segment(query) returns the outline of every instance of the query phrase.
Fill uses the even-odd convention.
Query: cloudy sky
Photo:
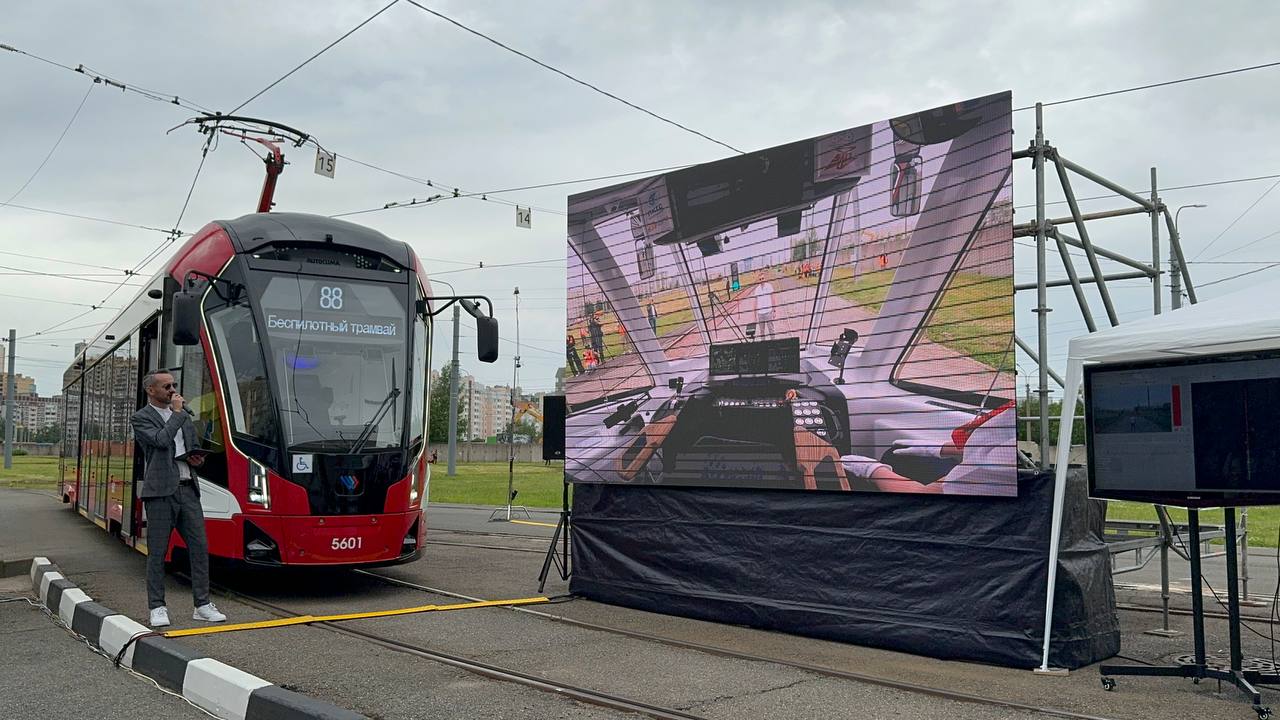
[[[1011,88],[1015,107],[1279,60],[1272,34],[1280,12],[1273,3],[1223,3],[1173,12],[1161,2],[1056,3],[464,2],[429,0],[426,5],[640,105],[741,149],[765,147]],[[448,187],[484,191],[708,161],[730,152],[537,67],[402,1],[241,111],[299,127],[342,155]],[[200,157],[201,136],[189,127],[165,134],[193,113],[100,84],[24,55],[0,50],[0,202],[22,189],[0,213],[0,281],[0,328],[29,336],[81,313],[112,291],[115,279],[164,242],[164,233],[37,212],[32,207],[164,229],[174,227]],[[223,111],[235,107],[383,6],[387,0],[180,3],[25,2],[6,9],[0,44]],[[1066,156],[1134,189],[1149,188],[1149,168],[1157,165],[1162,186],[1179,186],[1280,173],[1280,145],[1274,143],[1280,67],[1046,108],[1046,135]],[[519,267],[475,269],[480,264],[563,259],[565,196],[605,181],[499,195],[534,208],[532,230],[517,229],[512,206],[469,198],[351,217],[413,245],[439,279],[495,298],[505,337],[515,339],[512,289],[521,287],[522,386],[548,390],[563,359],[564,265],[555,261]],[[1280,189],[1258,201],[1276,179],[1165,192],[1170,207],[1202,202],[1210,207],[1183,211],[1180,224],[1197,283],[1205,284],[1279,261]],[[340,158],[334,180],[312,173],[313,149],[291,150],[276,209],[331,214],[429,197],[432,188]],[[254,210],[262,165],[235,142],[224,141],[207,159],[180,227],[187,231]],[[18,370],[36,377],[42,394],[55,393],[75,340],[90,336],[112,311],[100,310],[19,344]],[[1118,252],[1150,259],[1150,227],[1144,215],[1096,223],[1094,241]],[[1051,352],[1061,366],[1066,340],[1083,328],[1069,288],[1052,291]],[[463,368],[488,383],[510,381],[512,344],[494,367],[474,361],[472,330],[463,328]],[[1132,280],[1113,289],[1125,322],[1151,314],[1150,284]],[[1015,168],[1014,199],[1020,222],[1034,218],[1034,174],[1028,162]],[[1280,277],[1279,267],[1204,288],[1202,299]],[[1034,344],[1033,293],[1018,294],[1018,333]],[[1026,147],[1034,132],[1032,111],[1014,113],[1015,147]],[[1034,279],[1034,253],[1019,245],[1017,279]],[[447,362],[448,328],[441,325],[432,364]],[[83,101],[78,115],[43,169],[24,187]],[[1112,198],[1086,203],[1091,211],[1124,206]],[[1081,179],[1076,194],[1090,198],[1103,192]],[[28,271],[93,275],[74,279],[32,275]],[[126,287],[107,304],[117,306],[131,295]],[[167,251],[145,269],[157,270]]]

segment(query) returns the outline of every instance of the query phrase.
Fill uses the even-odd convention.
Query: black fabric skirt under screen
[[[1020,474],[1017,499],[896,494],[801,492],[579,484],[573,490],[573,592],[598,601],[651,611],[742,625],[944,658],[1028,668],[1040,665],[1053,474]],[[1120,640],[1107,549],[1102,540],[1104,504],[1089,500],[1083,471],[1073,469],[1069,475],[1056,594],[1051,665],[1076,668],[1117,654]]]

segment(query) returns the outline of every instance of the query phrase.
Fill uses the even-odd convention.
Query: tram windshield
[[[230,356],[255,354],[252,348],[243,348],[245,342],[260,344],[278,407],[285,445],[291,449],[350,450],[367,428],[370,432],[363,450],[398,446],[403,436],[406,402],[422,403],[410,397],[407,379],[411,363],[408,354],[409,326],[403,286],[291,275],[270,275],[262,288],[258,302],[260,337],[250,327],[228,326],[212,317],[211,327],[218,342],[231,348]],[[229,367],[228,373],[238,373],[241,368]],[[411,391],[420,396],[419,386]]]

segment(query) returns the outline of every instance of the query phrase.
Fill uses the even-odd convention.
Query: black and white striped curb
[[[180,694],[195,705],[224,720],[368,720],[365,716],[285,689],[213,659],[186,645],[158,635],[146,627],[95,602],[66,578],[48,558],[36,557],[31,564],[30,579],[39,602],[74,632],[124,666],[150,678],[163,687]]]

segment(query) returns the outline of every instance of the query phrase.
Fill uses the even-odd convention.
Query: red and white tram
[[[434,315],[458,301],[478,320],[481,361],[497,359],[497,321],[464,298],[434,296],[420,261],[409,245],[353,223],[305,214],[261,212],[205,225],[78,356],[64,377],[65,418],[61,492],[65,502],[127,544],[147,553],[140,488],[143,464],[130,427],[130,415],[146,401],[140,382],[149,371],[171,371],[194,416],[200,447],[211,453],[197,472],[211,555],[261,565],[370,565],[411,561],[421,554],[429,467],[425,457],[430,342]]]

